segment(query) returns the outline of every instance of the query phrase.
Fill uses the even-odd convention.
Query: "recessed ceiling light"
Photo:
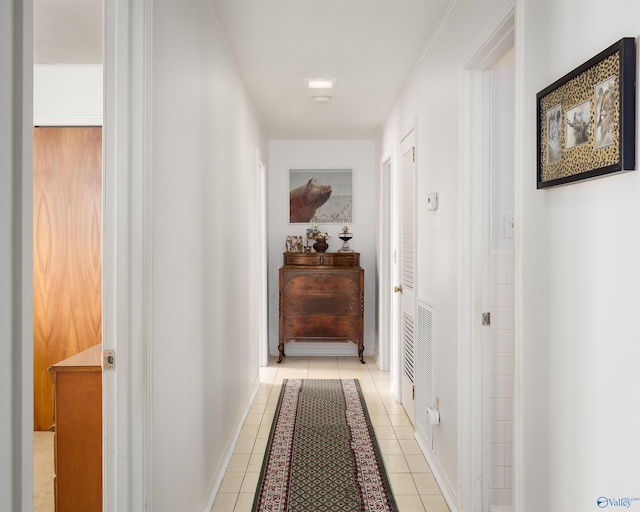
[[[332,98],[329,96],[314,96],[313,99],[314,102],[317,103],[321,104],[325,104],[330,102]]]
[[[336,80],[318,79],[307,79],[306,82],[308,89],[330,89],[334,87]]]

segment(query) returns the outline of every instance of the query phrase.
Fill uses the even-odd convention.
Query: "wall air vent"
[[[420,431],[433,450],[433,426],[429,424],[427,410],[431,407],[435,407],[434,388],[433,348],[434,342],[434,307],[418,300],[417,305],[417,321],[415,351],[415,375],[416,397],[416,429]]]
[[[409,314],[405,313],[403,315],[403,371],[405,376],[409,379],[412,384],[414,383],[415,353],[414,319]]]

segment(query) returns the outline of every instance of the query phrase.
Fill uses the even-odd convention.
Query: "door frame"
[[[378,254],[380,259],[378,298],[379,309],[378,320],[378,364],[381,371],[390,371],[394,359],[393,354],[394,340],[392,324],[392,296],[393,280],[392,275],[393,249],[391,227],[392,214],[391,210],[393,161],[393,149],[389,152],[384,154],[380,161],[379,187],[380,215],[378,227]],[[393,388],[393,372],[391,372],[391,385]]]
[[[31,93],[33,89],[33,13],[31,0],[10,0],[0,3],[0,33],[4,44],[0,46],[0,67],[6,87],[0,89],[0,109],[3,113],[0,130],[0,201],[3,213],[0,217],[0,237],[3,243],[0,253],[0,336],[0,347],[0,418],[0,510],[33,510],[33,394],[34,390],[33,345],[33,101]]]
[[[258,294],[259,306],[258,331],[259,353],[259,362],[260,366],[268,366],[269,362],[268,315],[268,248],[267,197],[266,176],[267,168],[261,157],[259,148],[257,154],[256,168],[258,173],[257,186],[257,202],[258,206],[257,213],[258,217],[257,224],[259,228],[258,241]]]
[[[515,44],[515,3],[508,0],[471,47],[473,52],[461,61],[460,123],[459,136],[461,143],[460,155],[458,212],[459,216],[459,342],[458,378],[459,382],[458,483],[459,511],[489,511],[490,457],[491,450],[490,365],[490,346],[489,329],[484,329],[481,323],[482,311],[488,311],[489,299],[489,255],[490,161],[489,132],[491,111],[490,106],[490,70]]]
[[[152,79],[151,60],[152,0],[103,0],[103,75],[104,79],[103,170],[104,201],[103,216],[103,349],[116,349],[116,371],[103,371],[103,508],[104,512],[148,510],[152,508],[151,498],[152,382],[153,377],[151,324],[152,318],[152,228],[151,117]]]

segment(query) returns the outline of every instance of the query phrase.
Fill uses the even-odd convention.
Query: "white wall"
[[[458,283],[461,278],[458,269],[458,223],[458,169],[460,164],[458,136],[462,128],[459,124],[460,66],[465,64],[472,49],[474,40],[504,2],[500,0],[477,2],[466,0],[456,3],[434,40],[411,81],[385,123],[376,145],[376,162],[394,148],[396,156],[400,154],[400,136],[417,118],[418,241],[417,256],[417,291],[419,298],[436,306],[434,339],[435,393],[440,401],[441,424],[435,430],[434,453],[436,469],[455,500],[458,493],[458,415],[459,313]],[[427,212],[426,195],[433,192],[439,193],[439,209],[434,212]]]
[[[559,1],[519,0],[516,42],[517,111],[516,200],[519,238],[516,247],[516,374],[517,378],[516,485],[516,510],[523,512],[564,512],[568,510],[595,511],[597,498],[640,497],[640,373],[638,369],[640,352],[640,175],[637,171],[540,191],[536,190],[536,93],[624,36],[637,36],[640,31],[640,3],[635,0],[587,1]]]
[[[353,222],[349,225],[354,236],[350,243],[352,250],[361,253],[360,262],[365,271],[365,355],[371,355],[377,341],[375,337],[375,308],[376,226],[377,214],[375,207],[377,200],[375,185],[374,141],[271,141],[268,177],[269,241],[269,336],[270,354],[278,354],[278,269],[282,266],[286,235],[304,235],[308,224],[289,224],[289,169],[342,169],[349,168],[353,170]],[[286,347],[287,355],[315,354],[340,355],[357,355],[357,345],[351,344],[288,343]],[[337,238],[342,224],[327,224],[320,226],[331,233],[329,252],[337,251],[343,242]]]
[[[515,152],[514,129],[515,124],[514,105],[514,80],[515,50],[511,49],[491,70],[491,192],[491,251],[514,253],[514,237],[509,238],[505,236],[505,214],[514,214],[514,178]]]
[[[101,126],[103,121],[103,80],[102,65],[70,65],[53,64],[34,66],[34,85],[33,92],[34,126]]]
[[[257,149],[265,162],[268,157],[268,144],[207,0],[156,0],[153,4],[152,143],[152,320],[150,345],[152,352],[152,455],[153,511],[160,512],[210,510],[212,494],[220,483],[225,462],[258,383],[259,352],[257,322],[260,298],[257,293],[258,257],[253,249],[261,227],[256,223],[258,202]]]

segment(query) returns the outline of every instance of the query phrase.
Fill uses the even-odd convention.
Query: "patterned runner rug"
[[[355,379],[335,380],[289,379],[284,382],[269,439],[253,508],[253,512],[320,512],[397,511],[359,384]]]

